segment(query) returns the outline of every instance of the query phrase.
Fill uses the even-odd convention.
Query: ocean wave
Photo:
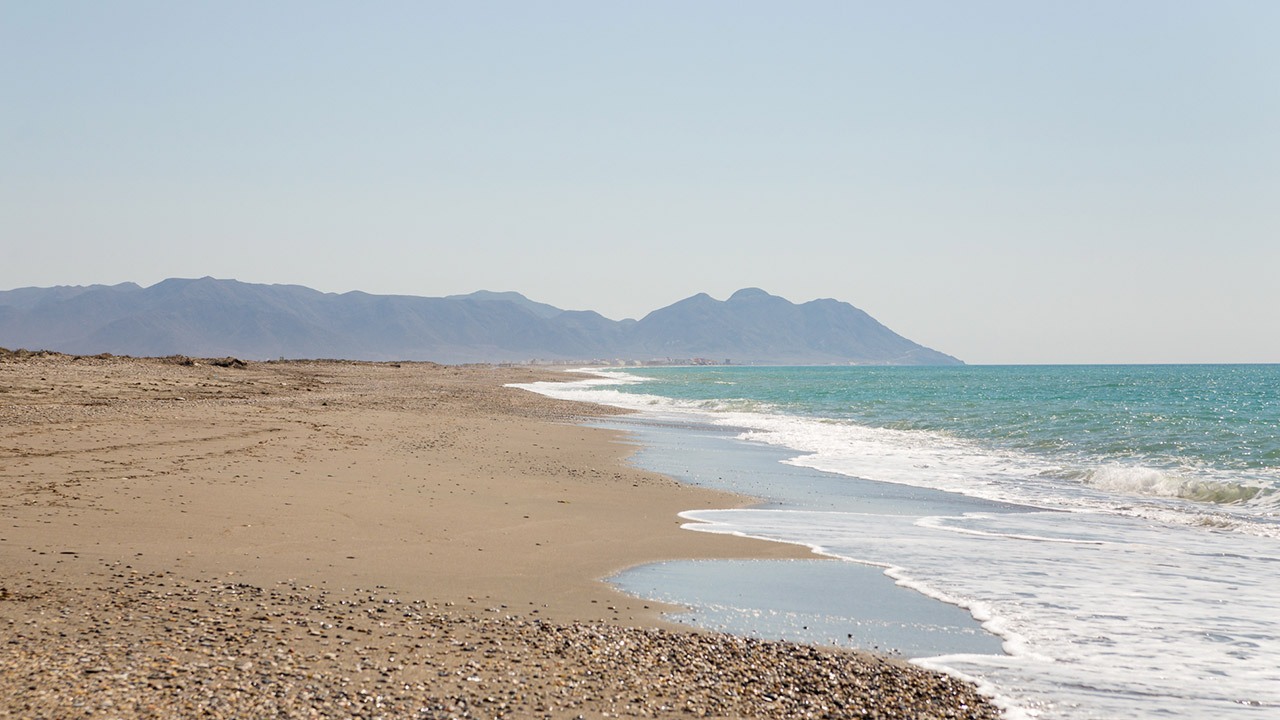
[[[1212,478],[1209,468],[1182,468],[1182,472],[1135,464],[1112,463],[1100,465],[1097,459],[1074,452],[1042,455],[1014,449],[993,447],[941,431],[874,427],[848,420],[787,414],[784,407],[746,398],[683,400],[635,391],[650,379],[612,370],[573,383],[536,383],[518,386],[554,397],[607,404],[640,411],[681,416],[697,415],[700,421],[743,429],[739,439],[787,448],[797,454],[786,463],[850,477],[953,492],[992,501],[1073,512],[1108,512],[1173,524],[1270,537],[1280,534],[1275,518],[1280,511],[1280,496],[1267,478]]]
[[[1247,502],[1269,490],[1241,483],[1190,478],[1156,469],[1142,466],[1123,466],[1118,464],[1105,466],[1082,472],[1081,481],[1087,486],[1116,493],[1142,496],[1176,498],[1198,502],[1217,504],[1235,504]]]
[[[596,377],[566,383],[554,382],[514,383],[509,386],[528,390],[554,398],[603,404],[640,411],[659,411],[704,413],[709,415],[732,413],[762,414],[778,410],[778,406],[762,401],[745,398],[720,398],[700,400],[686,400],[613,388],[643,384],[652,380],[621,371],[575,370],[573,371],[596,375]]]
[[[808,416],[784,408],[715,412],[688,402],[665,400],[649,408],[702,415],[699,419],[739,428],[742,439],[786,448],[790,463],[845,476],[936,489],[1015,504],[997,511],[942,513],[920,516],[764,508],[682,512],[690,530],[753,537],[808,546],[817,553],[882,567],[899,584],[966,610],[1001,640],[1008,655],[942,656],[918,662],[967,676],[1008,698],[1010,717],[1143,717],[1164,712],[1197,717],[1246,717],[1280,707],[1280,681],[1266,669],[1280,650],[1280,632],[1270,613],[1277,590],[1274,570],[1280,563],[1274,542],[1259,542],[1255,536],[1280,538],[1280,470],[1271,465],[1228,465],[1209,455],[1156,445],[1105,445],[1096,436],[1064,434],[1071,441],[1030,448],[948,434],[945,430],[873,427],[850,420]],[[822,477],[819,487],[836,495],[838,483]],[[644,390],[600,385],[596,391]]]

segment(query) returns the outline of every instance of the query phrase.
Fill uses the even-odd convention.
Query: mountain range
[[[299,285],[255,284],[206,277],[197,279],[168,279],[146,288],[134,283],[0,290],[0,346],[81,354],[232,356],[245,359],[298,358],[338,358],[356,360],[428,360],[449,364],[477,362],[580,361],[626,359],[642,361],[706,359],[737,364],[960,364],[960,360],[907,340],[848,303],[826,299],[797,304],[755,288],[742,289],[723,302],[701,293],[654,311],[639,320],[614,321],[592,311],[570,311],[533,301],[516,292],[482,292],[444,297],[325,293]]]

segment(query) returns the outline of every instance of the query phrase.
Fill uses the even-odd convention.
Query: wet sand
[[[21,717],[570,717],[603,715],[769,717],[991,717],[995,712],[962,683],[877,657],[777,643],[762,643],[668,627],[657,615],[664,608],[622,595],[598,579],[645,561],[688,558],[807,557],[803,548],[679,530],[678,511],[743,505],[747,498],[687,486],[628,466],[616,433],[577,422],[617,410],[555,401],[503,385],[560,376],[535,369],[304,361],[274,363],[6,354],[0,360],[0,716]]]

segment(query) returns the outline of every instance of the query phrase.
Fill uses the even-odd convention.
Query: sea
[[[657,564],[634,569],[611,580],[630,593],[685,606],[677,620],[736,633],[875,649],[972,680],[995,699],[1009,718],[1280,718],[1280,365],[808,367],[657,367],[593,370],[587,380],[526,385],[542,394],[639,410],[605,425],[625,430],[637,445],[636,464],[691,482],[754,496],[760,504],[744,508],[685,512],[685,528],[805,545],[815,552],[813,561],[712,561]]]

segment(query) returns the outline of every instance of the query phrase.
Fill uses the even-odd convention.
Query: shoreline
[[[902,577],[891,575],[884,564],[830,553],[821,543],[796,544],[811,550],[808,560],[702,560],[665,562],[633,568],[610,580],[642,596],[672,602],[684,608],[672,618],[700,627],[766,638],[880,652],[908,660],[960,654],[1003,655],[1003,638],[984,629],[968,609],[901,585]],[[596,420],[594,425],[630,429],[641,448],[627,461],[641,468],[666,474],[685,484],[724,490],[760,499],[760,504],[739,510],[748,514],[757,511],[895,511],[910,507],[934,514],[998,509],[940,493],[928,494],[827,473],[784,462],[795,455],[786,448],[740,440],[741,428],[676,420],[668,424],[639,414]],[[733,509],[681,512],[690,530],[717,533],[718,516]],[[745,536],[777,543],[771,536]]]
[[[219,365],[192,359],[83,358],[40,354],[0,358],[0,572],[0,628],[4,628],[6,675],[23,678],[0,715],[41,716],[36,698],[62,670],[28,668],[21,651],[33,643],[67,644],[64,659],[102,649],[104,632],[120,647],[157,649],[76,674],[79,685],[118,682],[138,692],[116,666],[167,657],[181,662],[167,610],[128,610],[130,621],[104,624],[105,608],[187,603],[262,642],[284,639],[283,630],[306,630],[288,650],[307,661],[310,677],[328,690],[335,716],[378,704],[359,681],[394,678],[395,698],[433,698],[418,716],[553,716],[585,709],[660,716],[689,710],[763,717],[787,717],[761,698],[759,708],[700,696],[693,706],[564,690],[547,665],[492,708],[457,702],[478,690],[441,669],[474,660],[476,638],[505,635],[531,668],[548,659],[529,649],[548,638],[569,638],[583,624],[616,632],[620,642],[704,643],[711,636],[662,621],[664,606],[625,595],[601,579],[631,566],[672,559],[812,557],[806,548],[680,530],[679,511],[749,505],[749,498],[687,485],[628,466],[621,433],[587,426],[582,421],[619,411],[546,398],[503,385],[567,377],[534,369],[311,361]],[[871,656],[814,650],[828,666],[847,662],[904,679],[906,689],[964,684]],[[264,657],[233,650],[202,625],[207,641],[183,646],[182,654],[225,658],[191,674],[223,666],[231,676],[252,675]],[[177,702],[194,688],[146,678],[145,693],[158,715],[136,702],[123,716],[181,717]],[[417,611],[367,627],[334,610],[376,598],[417,607]],[[281,613],[284,623],[226,614],[230,598],[248,597]],[[473,640],[450,639],[423,629],[455,623]],[[273,707],[315,707],[291,689]],[[401,717],[414,702],[387,699],[390,717]],[[615,659],[613,670],[632,674],[653,669]],[[372,656],[384,657],[375,677],[361,678]],[[651,676],[623,685],[653,688]],[[568,674],[591,665],[581,656]],[[481,654],[495,662],[512,651]],[[734,648],[747,640],[719,637]],[[240,697],[232,690],[209,699]]]

